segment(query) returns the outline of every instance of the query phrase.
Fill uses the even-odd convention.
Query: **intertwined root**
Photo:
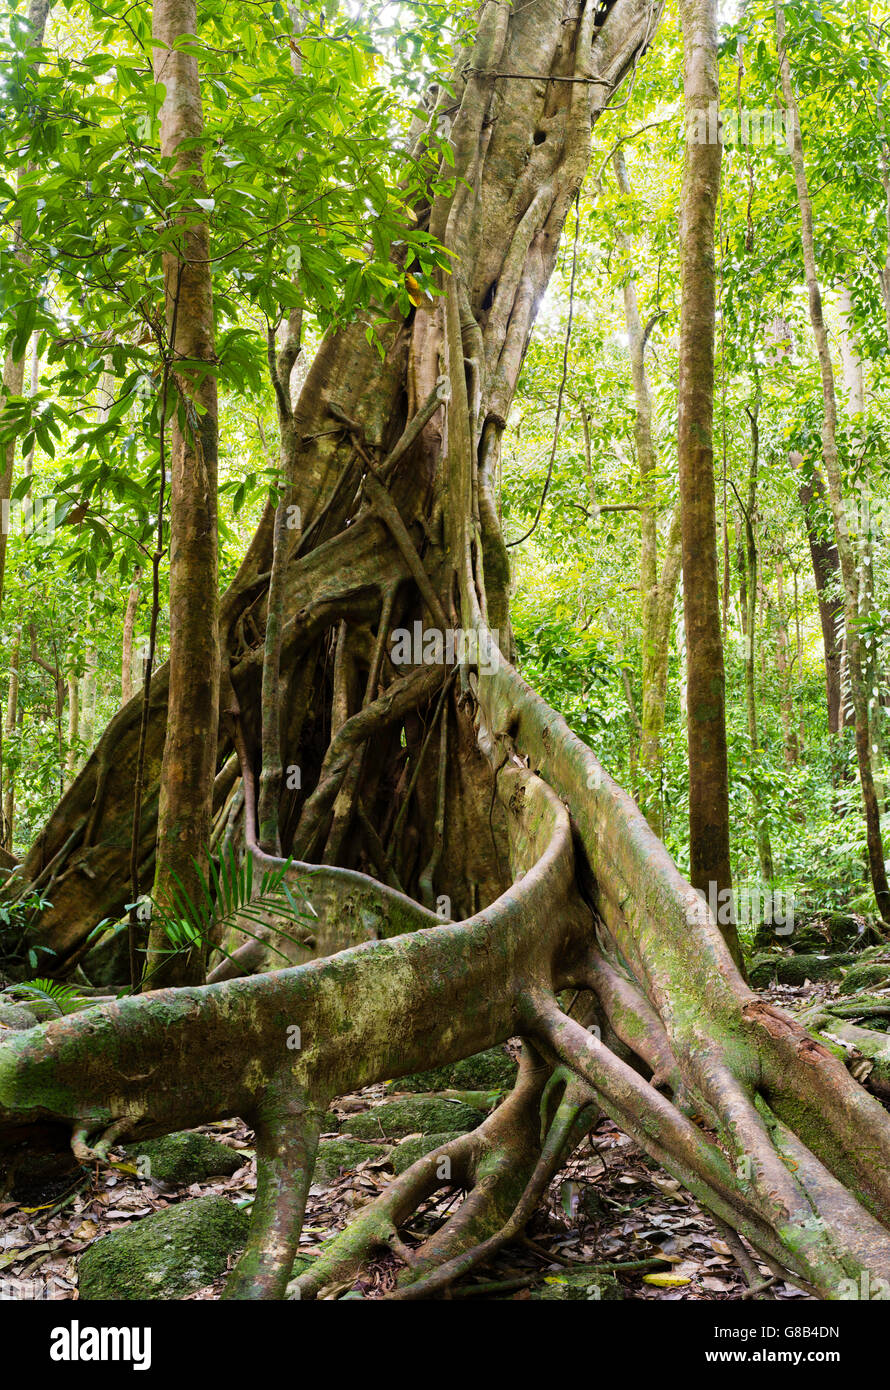
[[[347,1226],[318,1261],[288,1288],[290,1298],[330,1297],[352,1284],[373,1252],[388,1247],[406,1266],[390,1299],[417,1299],[441,1292],[519,1235],[537,1206],[551,1178],[596,1119],[588,1088],[566,1073],[555,1072],[527,1045],[523,1050],[517,1082],[510,1096],[478,1129],[446,1143],[413,1164]],[[460,1204],[435,1232],[412,1250],[399,1234],[421,1205],[442,1188],[464,1190]]]
[[[736,974],[716,926],[637,814],[563,723],[502,663],[474,706],[480,745],[489,750],[514,882],[494,903],[464,922],[428,926],[276,973],[118,1001],[34,1029],[0,1047],[0,1138],[37,1118],[67,1122],[78,1146],[183,1128],[235,1113],[257,1128],[258,1190],[247,1249],[229,1283],[229,1298],[283,1298],[290,1281],[323,1111],[335,1095],[482,1050],[517,1034],[526,1042],[516,1089],[480,1128],[418,1161],[365,1210],[292,1290],[307,1298],[343,1287],[381,1245],[400,1257],[406,1268],[391,1298],[438,1296],[521,1232],[564,1156],[602,1111],[775,1269],[825,1298],[839,1297],[845,1281],[890,1280],[890,1120],[838,1060],[793,1020],[755,997]],[[416,1209],[445,1185],[466,1194],[439,1229],[413,1250],[404,1230]],[[599,1012],[575,1017],[559,1002],[570,989]],[[303,1050],[288,1054],[286,1032],[292,1022],[301,1026]],[[593,885],[596,913],[579,896],[578,879]]]

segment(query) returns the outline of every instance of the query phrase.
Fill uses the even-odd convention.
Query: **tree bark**
[[[678,446],[682,526],[682,564],[687,654],[687,715],[690,775],[690,860],[692,885],[707,896],[731,893],[728,760],[725,723],[725,683],[718,586],[713,445],[714,342],[716,299],[714,234],[723,145],[710,139],[710,115],[719,102],[716,0],[683,0],[680,12],[684,38],[684,87],[686,107],[686,161],[681,208],[681,266],[682,300],[679,355]],[[725,923],[727,942],[738,965],[742,959],[733,919]]]
[[[785,613],[784,571],[782,557],[778,556],[775,562],[776,585],[775,630],[776,669],[779,681],[785,764],[790,767],[795,766],[800,759],[794,717],[788,634]]]
[[[129,590],[123,626],[121,669],[121,707],[125,706],[133,696],[133,645],[136,620],[140,598],[140,582],[142,575],[141,566],[136,566],[133,573],[133,581]]]
[[[758,385],[753,407],[747,409],[751,433],[751,446],[746,504],[743,519],[745,542],[740,544],[740,565],[743,580],[742,601],[746,714],[752,764],[752,800],[755,822],[755,836],[761,873],[766,882],[771,882],[775,874],[768,819],[762,796],[756,782],[761,755],[758,727],[756,674],[757,620],[757,596],[760,591],[758,553],[755,526],[757,511],[757,487],[759,460],[759,416],[760,394]]]
[[[843,630],[844,609],[843,600],[836,591],[842,590],[837,548],[833,540],[826,535],[818,519],[817,503],[825,498],[825,486],[820,471],[814,467],[812,477],[801,481],[798,486],[798,495],[803,513],[814,577],[822,632],[826,683],[826,697],[829,734],[838,735],[843,726],[840,635]],[[804,458],[795,452],[788,457],[799,476]]]
[[[672,618],[681,569],[681,533],[679,507],[672,516],[659,571],[657,507],[646,502],[652,490],[651,477],[657,467],[657,448],[653,427],[653,406],[645,358],[647,333],[641,323],[634,274],[625,277],[623,291],[630,360],[635,398],[635,435],[641,490],[640,526],[641,538],[640,580],[642,607],[642,709],[640,736],[640,805],[656,835],[663,835],[662,750]],[[613,154],[613,166],[621,193],[629,196],[632,191],[621,147]],[[618,238],[629,256],[634,252],[629,238],[623,233]]]
[[[4,725],[4,746],[15,732],[18,714],[19,673],[21,650],[22,627],[20,610],[10,654],[10,665]],[[15,797],[15,776],[6,759],[4,763],[3,831],[2,842],[4,848],[11,852],[13,848]]]
[[[195,901],[200,901],[200,870],[206,866],[210,841],[217,738],[220,671],[217,576],[217,472],[218,432],[211,263],[206,216],[194,201],[175,219],[181,230],[181,244],[164,258],[168,351],[176,407],[171,414],[170,543],[170,643],[167,725],[160,782],[154,897],[167,907],[179,882]],[[197,34],[196,0],[155,0],[153,10],[154,80],[166,88],[161,114],[161,153],[170,163],[171,190],[178,195],[188,190],[194,200],[204,193],[201,141],[204,129],[198,63],[194,50],[181,42]],[[203,951],[197,946],[185,955],[173,955],[162,927],[152,926],[145,972],[154,985],[201,980],[205,969]]]

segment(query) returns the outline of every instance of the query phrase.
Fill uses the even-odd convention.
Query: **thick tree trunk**
[[[393,624],[412,620],[412,546],[426,524],[437,537],[443,485],[435,481],[445,437],[437,312],[428,304],[405,321],[395,313],[383,337],[388,352],[383,363],[358,322],[323,341],[282,437],[283,472],[303,527],[286,570],[281,656],[284,766],[299,769],[301,787],[282,785],[279,814],[283,853],[291,852],[304,800],[318,778],[327,745],[326,715],[309,714],[329,706],[328,635],[345,618],[354,628],[360,668],[369,669],[368,623],[376,623],[382,595],[396,582],[403,592]],[[658,13],[643,0],[621,0],[595,39],[591,80],[557,82],[460,79],[466,130],[495,89],[505,92],[503,115],[485,129],[478,151],[469,132],[460,157],[477,159],[486,199],[458,192],[453,213],[455,240],[464,244],[463,316],[467,358],[483,364],[485,389],[476,414],[480,477],[473,499],[490,625],[509,649],[508,566],[492,494],[500,436],[540,294],[555,260],[559,232],[586,164],[589,135],[588,95],[597,115],[610,93],[595,83],[621,79],[654,29]],[[60,964],[78,950],[95,921],[120,913],[130,894],[126,873],[140,710],[139,696],[113,717],[96,750],[34,844],[24,874],[53,889],[35,936],[58,952]],[[259,698],[263,676],[265,603],[272,558],[273,509],[268,509],[231,588],[221,600],[220,631],[232,688],[225,701],[238,709],[253,772],[259,764]],[[468,911],[500,890],[501,877],[484,813],[483,834],[469,840],[457,814],[447,824],[439,881],[455,912]],[[576,26],[563,25],[560,5],[544,0],[526,8],[510,36],[519,72],[551,71],[564,79],[591,60],[575,53]],[[145,752],[146,807],[139,854],[143,880],[151,870],[157,824],[157,788],[167,703],[168,666],[154,673]],[[362,443],[388,455],[388,480],[413,542],[395,537],[384,506],[353,511],[355,493],[364,465],[346,419],[361,425]],[[373,752],[368,789],[360,801],[383,822],[387,843],[395,827],[389,813],[397,787],[406,787],[404,746],[397,730]],[[411,792],[408,844],[397,849],[406,889],[420,855],[428,860],[434,813],[421,778]],[[221,835],[232,784],[226,763],[233,748],[232,718],[222,720],[214,801],[215,835]],[[417,210],[442,232],[450,210],[439,202],[431,211]],[[420,724],[409,728],[408,757],[423,748],[425,730]],[[497,42],[489,31],[496,12],[489,7],[478,43]],[[449,799],[469,789],[454,772]],[[363,851],[353,842],[353,865],[368,866]],[[432,573],[442,564],[433,548],[426,562]],[[405,669],[386,661],[386,681]]]
[[[823,458],[843,584],[845,607],[847,656],[855,724],[855,740],[864,807],[871,878],[879,912],[884,920],[890,920],[890,895],[880,823],[880,810],[873,775],[870,744],[869,706],[859,622],[859,588],[854,551],[849,529],[837,445],[837,407],[835,381],[828,335],[824,320],[815,251],[812,205],[809,194],[802,137],[786,40],[785,14],[781,0],[774,0],[780,69],[784,99],[793,125],[792,163],[800,211],[804,265],[811,322],[820,365],[823,397]]]
[[[164,258],[170,388],[175,404],[171,412],[170,557],[170,642],[168,715],[159,793],[155,899],[167,908],[179,883],[196,902],[200,900],[200,867],[206,865],[210,840],[219,701],[219,655],[217,565],[217,468],[218,434],[211,265],[206,217],[195,203],[176,219],[182,230],[181,244]],[[182,42],[197,34],[196,0],[155,0],[153,11],[154,77],[166,89],[161,114],[161,154],[172,161],[171,186],[177,198],[187,188],[197,199],[204,191],[200,141],[204,129],[197,58],[193,47]],[[152,926],[145,976],[155,985],[202,980],[206,965],[200,948],[179,956],[172,954],[162,926]],[[206,369],[177,367],[182,360],[206,363]]]
[[[725,723],[725,684],[718,587],[713,450],[714,337],[716,304],[714,233],[723,145],[710,139],[710,113],[719,103],[716,0],[683,0],[680,13],[684,36],[686,124],[686,162],[681,209],[681,263],[682,303],[680,332],[678,449],[682,526],[682,559],[687,658],[687,714],[690,775],[690,860],[692,885],[713,899],[731,893],[728,760]],[[723,925],[733,957],[741,966],[741,954],[732,913]]]

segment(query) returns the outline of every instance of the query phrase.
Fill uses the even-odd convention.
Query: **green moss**
[[[890,963],[873,962],[856,964],[846,971],[840,990],[841,994],[851,994],[861,989],[871,986],[882,986],[890,983]]]
[[[755,957],[749,971],[749,981],[753,989],[763,989],[774,982],[801,987],[806,981],[839,980],[842,976],[841,966],[851,963],[855,958],[849,955],[822,956],[802,954],[788,957],[769,955]]]
[[[392,1166],[398,1176],[420,1158],[454,1139],[461,1137],[464,1131],[453,1130],[436,1133],[423,1134],[407,1138],[401,1141],[394,1150],[392,1158]]]
[[[35,1015],[23,1006],[12,1004],[0,1003],[0,1029],[5,1028],[18,1031],[28,1029],[37,1026],[38,1021]]]
[[[227,1146],[201,1134],[180,1132],[128,1146],[126,1153],[137,1162],[143,1176],[175,1185],[187,1185],[214,1177],[229,1176],[245,1164],[245,1157]]]
[[[795,913],[793,932],[789,935],[779,934],[774,924],[762,923],[754,934],[753,945],[755,951],[765,951],[778,946],[789,948],[796,954],[827,954],[854,950],[864,942],[865,926],[862,919],[845,912]]]
[[[160,1300],[179,1297],[206,1285],[225,1271],[229,1257],[244,1245],[249,1224],[248,1214],[219,1195],[207,1195],[155,1213],[98,1239],[81,1255],[77,1271],[80,1300]]]
[[[400,1100],[390,1101],[358,1115],[350,1115],[342,1123],[342,1132],[358,1138],[401,1138],[410,1134],[459,1130],[463,1132],[475,1128],[485,1116],[481,1112],[463,1104],[436,1097],[413,1096]]]
[[[386,1092],[432,1092],[451,1088],[487,1090],[513,1088],[518,1067],[503,1047],[495,1047],[457,1062],[397,1079],[388,1083]]]
[[[343,1171],[351,1171],[361,1163],[369,1159],[388,1157],[392,1151],[392,1146],[385,1144],[377,1144],[346,1138],[321,1140],[318,1150],[313,1180],[320,1183],[329,1183],[335,1181]]]
[[[296,1279],[310,1269],[318,1257],[316,1256],[298,1256],[294,1262],[291,1278]]]

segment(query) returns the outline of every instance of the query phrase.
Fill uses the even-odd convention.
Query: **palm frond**
[[[262,940],[243,925],[247,921],[259,926],[267,926],[266,917],[275,917],[277,934],[299,945],[309,945],[306,928],[317,915],[301,886],[297,885],[300,903],[286,877],[293,860],[264,872],[255,892],[253,856],[248,853],[239,865],[234,848],[230,844],[217,860],[210,858],[207,873],[195,862],[200,893],[199,901],[195,901],[177,874],[173,872],[169,903],[165,906],[153,901],[153,917],[160,920],[173,949],[186,950],[203,941],[214,943],[233,925],[253,939]],[[303,931],[295,933],[285,929],[284,923],[304,927]],[[269,947],[285,961],[286,956],[269,942]]]
[[[43,977],[7,986],[4,992],[8,995],[45,1003],[55,1010],[60,1017],[66,1013],[65,1004],[81,1003],[81,996],[76,987]]]

